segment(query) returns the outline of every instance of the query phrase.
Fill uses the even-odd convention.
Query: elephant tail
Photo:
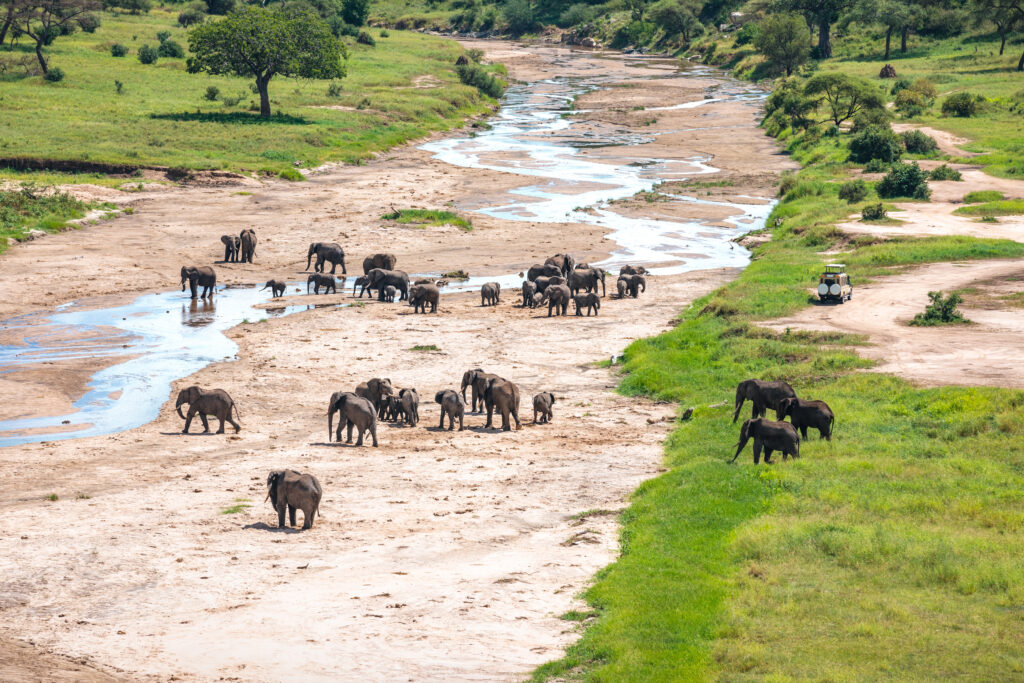
[[[835,419],[834,414],[830,416],[829,429],[829,433],[830,437],[833,434],[834,430]]]
[[[240,422],[241,418],[236,403],[232,402],[232,408],[235,414],[235,416]]]

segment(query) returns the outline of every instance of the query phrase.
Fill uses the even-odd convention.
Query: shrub
[[[871,159],[865,166],[864,171],[870,173],[884,173],[889,171],[889,164],[879,159]]]
[[[129,50],[126,46],[116,43],[111,46],[111,53],[113,57],[123,57],[128,54]]]
[[[916,315],[909,323],[915,326],[932,326],[941,324],[960,323],[968,322],[957,308],[962,301],[962,297],[956,293],[952,293],[944,298],[941,291],[932,291],[927,293],[931,302],[927,305],[924,312]]]
[[[205,100],[212,101],[216,101],[220,94],[219,87],[212,85],[207,87],[205,92],[203,96]]]
[[[878,159],[887,162],[892,162],[898,160],[902,153],[902,149],[899,138],[891,129],[873,126],[864,130],[849,141],[850,159],[857,163],[866,163],[874,159]]]
[[[280,178],[291,181],[304,181],[305,177],[302,173],[295,169],[291,168],[285,168],[277,174]]]
[[[497,9],[493,6],[487,6],[478,14],[476,19],[473,24],[473,28],[478,31],[489,31],[494,27],[498,20],[498,14]]]
[[[952,168],[946,164],[942,164],[930,172],[927,176],[932,180],[943,181],[947,180],[952,181],[962,181],[962,174],[957,170]]]
[[[124,94],[124,84],[119,80],[115,79],[114,83],[116,92],[119,95]]]
[[[200,23],[205,19],[206,15],[205,10],[195,6],[189,6],[178,14],[177,21],[179,25],[186,28]]]
[[[903,115],[908,118],[919,116],[926,110],[927,103],[924,97],[919,93],[912,90],[906,89],[900,91],[897,95],[895,101],[895,108]]]
[[[138,59],[143,64],[155,64],[159,55],[157,49],[145,43],[138,51]]]
[[[931,194],[926,182],[927,176],[925,172],[921,170],[917,163],[894,163],[887,174],[879,183],[877,187],[878,195],[883,198],[904,197],[910,197],[916,199],[928,199]]]
[[[342,5],[341,16],[346,23],[358,27],[366,24],[370,9],[370,0],[343,0]]]
[[[342,95],[343,89],[342,84],[336,82],[332,82],[328,84],[327,93],[328,97],[338,97]]]
[[[858,112],[853,118],[853,122],[850,132],[856,134],[870,127],[875,127],[888,128],[891,118],[890,112],[883,108],[874,108]]]
[[[595,15],[595,10],[589,5],[582,3],[576,3],[567,8],[559,17],[558,25],[565,28],[588,23],[592,21]]]
[[[983,203],[1003,200],[1005,198],[1002,192],[991,190],[987,190],[983,191],[977,191],[969,192],[963,199],[964,203]]]
[[[911,83],[908,79],[899,79],[895,81],[891,89],[890,94],[895,96],[900,92],[910,87]]]
[[[208,9],[207,10],[209,14],[220,15],[225,15],[232,11],[235,7],[235,0],[205,0]]]
[[[948,116],[965,117],[972,117],[976,112],[976,97],[970,93],[962,92],[948,96],[943,102],[941,109],[943,114]]]
[[[366,45],[373,47],[376,43],[374,38],[366,31],[360,31],[357,36],[356,41],[358,43]]]
[[[934,138],[918,130],[910,130],[899,134],[902,141],[907,152],[915,154],[932,154],[938,150],[938,146]]]
[[[359,33],[359,29],[355,26],[348,24],[339,16],[331,16],[327,22],[329,27],[333,35],[339,38],[343,36],[353,37],[357,37]]]
[[[157,50],[159,56],[167,58],[184,58],[185,52],[182,46],[174,40],[164,40],[159,46]]]
[[[929,104],[935,100],[938,94],[935,86],[928,78],[919,78],[912,83],[908,89],[921,95]]]
[[[882,203],[865,206],[862,210],[862,220],[873,221],[882,220],[887,217],[887,213]]]
[[[64,71],[58,67],[51,67],[44,75],[45,80],[52,82],[58,82],[63,80],[65,76]]]
[[[865,199],[868,194],[868,185],[862,179],[858,179],[841,184],[839,191],[838,197],[844,200],[851,204],[857,203]]]
[[[101,20],[99,16],[91,12],[80,15],[77,19],[78,24],[85,33],[94,33],[101,25]]]
[[[161,31],[156,34],[157,39],[160,43],[164,43],[166,41],[171,37],[171,33],[168,31]]]
[[[478,48],[471,48],[465,52],[468,59],[477,64],[481,63],[484,58],[485,54],[483,50]]]
[[[222,102],[225,107],[233,107],[237,105],[243,98],[243,96],[225,96],[222,98]]]
[[[481,65],[472,64],[459,65],[455,67],[458,77],[462,83],[473,86],[485,94],[495,99],[499,99],[504,94],[505,84],[487,72]]]
[[[756,40],[759,30],[758,25],[752,22],[744,25],[736,32],[735,41],[735,45],[740,46],[750,44]]]
[[[521,35],[532,29],[536,24],[533,12],[533,6],[529,0],[508,0],[504,5],[503,12],[509,31],[514,35]]]
[[[389,32],[385,29],[381,29],[379,35],[382,38],[386,38],[390,36]]]

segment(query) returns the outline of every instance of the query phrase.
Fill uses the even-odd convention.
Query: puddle
[[[263,308],[258,307],[271,301],[271,293],[255,286],[220,288],[211,300],[189,300],[187,292],[175,291],[141,296],[127,304],[97,308],[88,300],[63,305],[53,312],[27,314],[0,323],[0,333],[6,339],[20,339],[22,343],[0,346],[0,373],[7,373],[49,362],[124,356],[125,360],[97,372],[91,378],[85,394],[75,402],[72,414],[0,421],[0,446],[91,436],[127,430],[155,420],[174,380],[191,374],[214,362],[234,359],[238,348],[223,332],[247,320],[251,322],[282,316],[324,304],[294,305]],[[303,283],[289,283],[289,293]]]

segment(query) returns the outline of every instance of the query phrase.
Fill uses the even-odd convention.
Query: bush
[[[888,172],[890,165],[879,159],[871,159],[865,166],[864,171],[868,173],[881,173]]]
[[[116,43],[111,46],[111,53],[113,57],[123,57],[127,55],[129,51],[128,47],[118,43]]]
[[[174,40],[164,40],[158,47],[157,52],[160,57],[171,58],[184,58],[185,52],[182,46]]]
[[[902,153],[902,147],[899,138],[891,129],[873,126],[864,130],[849,141],[850,159],[856,163],[866,163],[874,159],[886,162],[892,162],[898,160]]]
[[[908,88],[911,91],[919,93],[930,105],[935,100],[938,94],[935,86],[928,78],[919,78],[912,83]]]
[[[114,83],[116,92],[119,95],[124,94],[124,83],[119,80],[115,79]]]
[[[529,0],[507,0],[503,8],[503,13],[510,32],[514,35],[521,35],[533,29],[536,23],[533,12],[533,6]]]
[[[76,21],[83,31],[87,33],[94,33],[101,25],[101,20],[99,16],[90,12],[79,16]]]
[[[387,38],[391,35],[390,34],[386,29],[381,29],[379,35],[382,38]]]
[[[962,174],[957,170],[952,168],[946,164],[943,164],[932,170],[928,175],[929,179],[940,181],[962,181]]]
[[[705,27],[690,10],[688,6],[681,0],[660,0],[649,8],[648,15],[653,23],[664,31],[666,37],[680,36],[687,41],[704,33]]]
[[[478,64],[482,62],[485,56],[484,50],[477,48],[471,48],[466,51],[466,57],[473,62]]]
[[[735,41],[735,45],[740,46],[750,44],[755,41],[759,32],[759,28],[757,24],[752,22],[744,25],[736,32]]]
[[[358,36],[359,30],[357,27],[346,23],[340,16],[332,16],[327,21],[329,27],[333,35],[339,38],[345,36],[354,38]]]
[[[594,19],[595,15],[595,10],[589,5],[582,3],[576,3],[567,8],[559,17],[558,22],[559,26],[565,28],[588,23]]]
[[[207,7],[208,14],[219,15],[225,15],[232,11],[235,7],[235,0],[205,0]]]
[[[941,291],[932,291],[927,293],[931,302],[927,305],[924,312],[916,315],[909,323],[915,326],[932,326],[941,324],[960,323],[968,322],[957,308],[962,301],[962,297],[955,292],[944,298]]]
[[[375,40],[368,32],[364,31],[360,31],[357,36],[356,41],[357,43],[367,45],[372,47],[376,44]]]
[[[342,19],[348,24],[358,27],[366,24],[370,9],[370,0],[343,0],[341,14]]]
[[[868,205],[862,209],[862,220],[873,221],[882,220],[887,217],[887,213],[882,203]]]
[[[932,154],[938,150],[938,146],[934,138],[918,130],[910,130],[900,134],[901,139],[907,152],[914,154]]]
[[[985,190],[981,191],[975,191],[967,193],[963,199],[964,203],[983,203],[1003,200],[1005,197],[1002,192],[991,190]]]
[[[58,67],[51,67],[44,75],[45,80],[52,82],[59,82],[63,80],[65,76],[64,71]]]
[[[857,134],[868,128],[873,127],[889,128],[891,117],[888,111],[882,108],[873,108],[858,112],[853,118],[853,123],[850,130],[851,134]]]
[[[917,163],[894,163],[887,174],[878,184],[877,189],[878,195],[883,198],[906,197],[923,200],[930,198],[930,190],[927,185],[927,174],[921,170]]]
[[[864,200],[867,196],[869,191],[867,183],[860,179],[856,179],[842,184],[839,190],[839,198],[846,201],[851,204],[857,203]]]
[[[222,102],[225,107],[234,107],[244,98],[243,94],[238,96],[225,96],[222,98]]]
[[[144,44],[138,51],[138,59],[143,64],[155,64],[159,56],[158,50],[147,44]]]
[[[919,92],[908,89],[900,91],[897,95],[895,101],[895,109],[908,118],[919,116],[923,113],[928,105],[925,99]]]
[[[462,83],[475,87],[485,94],[495,99],[499,99],[504,94],[505,84],[501,81],[490,74],[482,66],[471,63],[470,64],[458,65],[454,68]]]
[[[976,112],[976,105],[977,99],[974,95],[964,92],[960,92],[949,96],[943,101],[941,109],[943,114],[948,116],[965,117],[972,117]]]
[[[212,101],[216,101],[220,94],[219,87],[212,85],[207,87],[205,92],[203,96],[205,100]]]
[[[156,34],[157,39],[160,43],[164,43],[166,41],[171,38],[171,33],[168,31],[161,31]]]
[[[294,182],[299,181],[303,181],[306,179],[304,175],[296,169],[290,168],[286,168],[277,173],[280,178]]]
[[[342,84],[336,82],[332,82],[328,84],[327,93],[328,97],[338,97],[342,95],[343,89]]]
[[[498,20],[498,14],[497,9],[493,6],[487,6],[477,15],[476,19],[473,23],[473,28],[477,31],[490,31],[494,27]]]
[[[178,14],[177,21],[179,25],[186,28],[200,23],[205,19],[206,15],[204,9],[196,6],[189,6]]]
[[[895,81],[891,89],[890,94],[894,96],[900,92],[910,87],[911,83],[908,79],[902,78]]]

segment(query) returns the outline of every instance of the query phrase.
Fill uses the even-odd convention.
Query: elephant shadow
[[[254,530],[267,531],[276,533],[297,534],[301,533],[301,529],[297,527],[284,527],[272,526],[262,522],[246,525],[242,528],[245,530]]]
[[[212,429],[208,432],[203,432],[201,429],[197,431],[191,431],[187,433],[180,431],[168,431],[160,432],[161,435],[170,436],[202,437],[226,436],[230,434],[234,434],[233,430],[231,431],[226,431],[222,434],[217,434],[215,429]]]
[[[339,447],[346,448],[357,448],[355,444],[355,438],[352,443],[347,443],[343,441],[337,442],[338,441],[328,442],[313,442],[308,445],[312,446],[330,447],[339,448]],[[357,447],[360,448],[372,448],[372,442],[367,436],[363,445]]]

